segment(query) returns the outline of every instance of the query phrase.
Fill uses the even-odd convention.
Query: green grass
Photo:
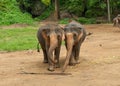
[[[83,24],[95,24],[96,23],[96,19],[95,18],[91,18],[79,17],[78,19],[78,23],[79,22]]]
[[[67,18],[63,18],[65,19],[62,19],[58,22],[61,24],[68,24],[69,23],[69,19]]]
[[[20,28],[6,29],[0,29],[0,51],[16,51],[25,50],[32,49],[36,49],[37,44],[37,40],[36,35],[37,29],[36,29],[32,27],[27,27],[25,28]]]

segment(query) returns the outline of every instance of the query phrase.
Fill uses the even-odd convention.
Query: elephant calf
[[[82,25],[79,23],[75,21],[71,21],[69,24],[64,27],[65,40],[65,44],[67,51],[66,59],[64,64],[62,72],[63,71],[64,72],[68,64],[70,65],[74,65],[78,63],[79,63],[79,56],[81,44],[82,44],[86,37],[86,32]]]
[[[59,57],[61,45],[62,40],[63,32],[62,28],[58,25],[56,24],[47,24],[39,28],[38,32],[37,33],[37,37],[43,51],[44,57],[44,61],[42,62],[46,63],[50,63],[49,64],[48,70],[50,71],[54,71],[54,67],[59,67]],[[54,57],[53,55],[54,52]]]

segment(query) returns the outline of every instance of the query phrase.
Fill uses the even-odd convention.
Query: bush
[[[92,18],[90,18],[80,17],[79,19],[78,17],[78,22],[82,23],[83,24],[95,24],[96,23],[96,19]]]
[[[67,18],[63,19],[62,19],[58,22],[61,24],[68,24],[69,23],[69,19]]]
[[[53,6],[48,7],[40,16],[39,16],[35,18],[36,21],[43,20],[49,17],[53,11]]]
[[[3,5],[0,4],[0,25],[8,25],[16,23],[21,23],[32,24],[34,20],[32,18],[30,14],[26,13],[22,13],[19,8],[17,4],[16,0],[8,1],[10,0],[2,0],[0,3],[3,3],[1,4]]]

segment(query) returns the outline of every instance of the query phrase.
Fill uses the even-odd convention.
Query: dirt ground
[[[92,35],[88,36],[87,37],[83,44],[81,48],[80,59],[80,64],[79,64],[75,66],[68,66],[66,71],[65,74],[61,74],[61,69],[65,60],[66,52],[65,46],[62,46],[61,50],[60,59],[61,68],[56,69],[54,72],[51,72],[47,71],[48,64],[46,64],[42,63],[43,59],[43,57],[42,50],[39,54],[36,50],[30,50],[26,51],[12,52],[7,53],[3,52],[0,53],[0,86],[120,86],[120,29],[116,27],[113,27],[112,24],[101,24],[95,25],[97,24],[93,25],[85,25],[86,31],[89,32],[93,33]]]

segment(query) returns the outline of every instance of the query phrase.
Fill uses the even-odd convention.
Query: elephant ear
[[[83,34],[82,30],[77,36],[76,41],[75,39],[75,44],[78,43],[81,39],[83,35]]]
[[[43,29],[42,31],[42,35],[45,40],[48,40],[50,32],[50,29]]]

